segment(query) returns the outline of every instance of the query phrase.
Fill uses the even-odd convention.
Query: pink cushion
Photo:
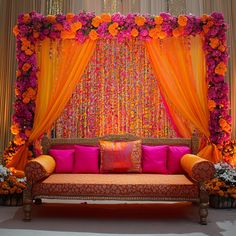
[[[190,148],[186,146],[169,146],[168,152],[167,165],[168,173],[171,174],[183,174],[184,172],[184,170],[182,169],[180,161],[183,156],[183,155],[188,154],[192,153],[191,152]]]
[[[168,173],[167,168],[167,162],[168,146],[148,146],[142,145],[142,169],[144,173],[155,173],[166,174]]]
[[[84,146],[75,145],[75,157],[73,169],[73,173],[99,173],[99,149],[98,147]]]
[[[68,173],[72,172],[74,159],[74,150],[72,149],[62,150],[54,149],[50,149],[49,151],[49,155],[50,155],[54,158],[56,163],[55,172],[58,173]]]

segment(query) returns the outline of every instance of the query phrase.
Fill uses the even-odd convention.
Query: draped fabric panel
[[[149,53],[152,64],[161,89],[172,113],[179,113],[203,134],[207,137],[209,137],[208,124],[209,115],[207,111],[206,101],[207,101],[207,95],[203,87],[204,83],[198,83],[198,81],[205,81],[205,73],[201,73],[195,80],[195,75],[193,67],[193,63],[191,55],[191,41],[187,38],[180,37],[178,38],[168,38],[164,40],[153,40],[149,42],[146,42],[147,49]],[[198,63],[198,66],[197,70],[204,71],[203,63]],[[203,54],[195,59],[198,60],[204,60]]]
[[[198,130],[202,135],[208,139],[210,134],[209,135],[208,125],[209,115],[207,105],[207,92],[206,71],[204,58],[204,54],[202,48],[201,38],[198,35],[197,37],[183,38],[184,37],[174,38],[169,38],[162,40],[153,40],[146,43],[147,48],[154,71],[164,97],[165,97],[168,107],[173,117],[176,126],[180,128],[179,131],[184,136],[188,134],[188,130],[184,128],[182,120],[177,119],[180,114],[186,120],[190,122],[194,128]],[[214,144],[205,145],[205,146],[198,155],[217,163],[221,158],[220,153]]]
[[[49,67],[49,74],[45,71],[39,72],[38,79],[38,91],[36,101],[36,107],[34,123],[32,132],[27,143],[21,147],[8,165],[8,167],[14,167],[19,170],[23,170],[27,161],[28,145],[33,141],[40,137],[45,131],[49,130],[53,123],[58,117],[64,108],[76,86],[79,82],[84,71],[94,51],[96,44],[94,41],[88,40],[85,43],[81,44],[73,40],[62,40],[58,54],[58,60],[56,74],[51,73],[53,69]],[[38,66],[42,68],[44,63],[47,63],[50,58],[57,47],[57,46],[52,44],[58,44],[58,42],[52,42],[48,41],[41,44],[42,50],[41,58],[38,60],[43,64]],[[54,66],[55,62],[50,64]]]

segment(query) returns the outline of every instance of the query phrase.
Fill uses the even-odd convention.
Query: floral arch
[[[179,119],[178,114],[190,121],[203,137],[205,149],[201,150],[211,156],[208,158],[215,162],[219,161],[219,156],[209,154],[211,152],[217,154],[224,144],[230,140],[231,126],[231,118],[229,114],[228,86],[224,79],[227,68],[228,53],[226,43],[226,34],[227,26],[221,13],[214,13],[199,17],[188,15],[173,16],[168,13],[161,13],[157,16],[133,14],[123,15],[116,13],[112,15],[104,14],[97,16],[93,13],[82,12],[76,15],[71,13],[64,15],[60,14],[44,16],[35,12],[19,15],[18,22],[13,31],[17,41],[17,56],[18,64],[17,77],[15,89],[16,99],[14,106],[13,122],[11,130],[15,136],[10,149],[6,150],[5,157],[8,167],[14,167],[18,169],[23,169],[31,155],[28,147],[39,138],[44,132],[48,131],[63,110],[93,53],[98,39],[115,39],[119,42],[127,40],[144,40],[154,72],[160,84],[160,88],[172,116],[177,126],[184,128]],[[194,37],[198,39],[202,46],[200,52],[204,57],[205,75],[198,71],[198,75],[202,78],[201,85],[188,75],[196,75],[191,66],[190,59],[191,44]],[[59,69],[56,74],[52,74],[52,65],[47,68],[51,74],[39,67],[47,64],[52,57],[55,48],[60,48],[60,54],[54,57]],[[190,136],[188,130],[180,136]],[[185,91],[181,90],[181,84],[187,86]],[[172,78],[172,86],[168,81]]]

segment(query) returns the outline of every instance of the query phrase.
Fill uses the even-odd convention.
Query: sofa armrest
[[[195,181],[199,182],[204,181],[213,177],[215,172],[214,164],[211,162],[200,157],[196,155],[191,154],[187,154],[183,156],[181,160],[181,165],[185,172]]]
[[[55,161],[52,156],[46,155],[40,155],[40,156],[28,162],[25,168],[25,173],[28,181],[32,182],[33,183],[38,182],[38,181],[47,177],[54,171],[56,165]]]

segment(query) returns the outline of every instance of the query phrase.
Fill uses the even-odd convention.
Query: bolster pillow
[[[203,181],[210,179],[214,176],[215,171],[214,164],[211,162],[200,157],[196,155],[190,154],[186,154],[182,157],[181,161],[181,165],[182,167],[192,179],[198,182]]]
[[[40,180],[49,176],[54,170],[56,165],[55,161],[52,156],[46,155],[40,155],[40,156],[32,160],[27,163],[25,168],[25,172],[27,179],[28,180],[34,183]]]

